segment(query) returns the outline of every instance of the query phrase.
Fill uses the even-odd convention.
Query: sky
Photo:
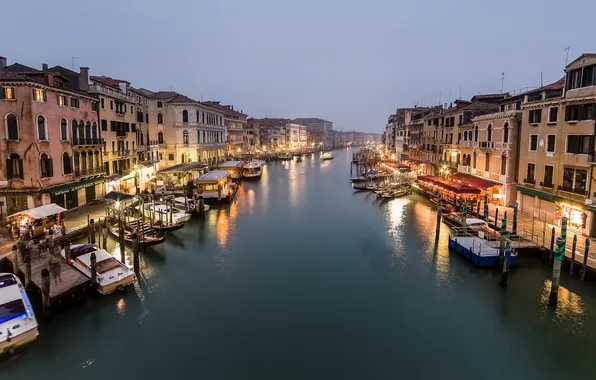
[[[596,52],[593,23],[596,0],[543,1],[511,0],[357,1],[349,0],[173,0],[165,1],[143,0],[45,0],[3,1],[0,40],[0,55],[7,58],[9,64],[17,62],[40,68],[43,63],[71,68],[73,56],[76,70],[81,66],[89,67],[91,75],[104,75],[129,81],[134,86],[155,90],[173,90],[198,100],[218,100],[242,110],[251,117],[320,117],[334,122],[334,129],[382,132],[389,116],[396,108],[447,103],[461,97],[467,99],[478,93],[500,92],[504,72],[504,91],[537,86],[550,83],[562,77],[569,47],[569,62],[585,52]]]

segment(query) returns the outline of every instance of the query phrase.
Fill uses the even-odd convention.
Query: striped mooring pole
[[[488,221],[488,215],[489,211],[488,202],[488,194],[485,193],[484,196],[484,213],[483,218],[487,223]]]
[[[565,241],[562,236],[556,239],[556,249],[554,257],[551,290],[549,298],[549,302],[552,306],[557,304],[558,296],[559,285],[561,270],[562,261],[564,257]]]

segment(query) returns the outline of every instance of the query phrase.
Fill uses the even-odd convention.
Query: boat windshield
[[[2,275],[4,276],[0,276],[0,288],[8,287],[9,286],[16,285],[17,283],[15,278],[11,275]]]
[[[97,272],[101,274],[114,269],[118,268],[121,265],[114,257],[103,260],[97,263]]]
[[[16,318],[19,318],[27,315],[26,309],[24,303],[20,298],[16,300],[12,301],[0,305],[0,324]]]

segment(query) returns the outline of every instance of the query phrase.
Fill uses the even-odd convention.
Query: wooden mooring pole
[[[510,240],[507,240],[505,246],[505,251],[503,263],[502,268],[502,272],[500,281],[500,285],[503,287],[507,287],[508,276],[510,267],[511,253],[511,247]]]
[[[18,254],[19,248],[18,250],[17,245],[13,245],[12,250],[12,273],[18,276],[19,267],[18,264]]]
[[[51,304],[50,293],[51,287],[50,274],[48,268],[43,268],[41,272],[42,288],[42,310],[44,318],[47,319],[51,314]]]
[[[583,266],[581,274],[581,281],[585,281],[585,279],[588,267],[587,265],[588,261],[590,244],[590,239],[586,237],[583,262]]]
[[[102,225],[102,235],[103,249],[106,250],[107,250],[107,242],[108,234],[107,225],[108,221],[106,217],[104,220],[104,222]]]
[[[97,262],[96,253],[92,251],[90,258],[91,280],[91,285],[94,287],[98,286],[97,285]]]
[[[549,262],[551,263],[553,262],[554,252],[555,234],[555,227],[553,227],[551,231],[551,240],[550,245]]]
[[[442,206],[442,198],[440,193],[438,196],[437,206],[437,210],[436,229],[435,240],[438,240],[439,238],[441,222]]]
[[[133,235],[132,239],[133,255],[133,268],[136,274],[137,273],[139,272],[139,244],[138,235]]]
[[[561,270],[561,266],[563,258],[564,258],[565,240],[562,236],[556,239],[556,249],[554,257],[551,290],[549,298],[549,304],[553,305],[557,305],[559,285]]]
[[[120,252],[121,262],[125,264],[125,245],[124,228],[124,224],[121,218],[119,216],[119,236]]]
[[[95,244],[96,240],[95,231],[95,223],[94,219],[90,219],[89,226],[90,238],[90,242],[91,244]]]
[[[66,238],[68,239],[65,239],[64,244],[65,257],[67,264],[71,265],[71,252],[70,239]]]
[[[576,252],[577,240],[577,234],[574,234],[574,236],[572,246],[572,250],[570,264],[569,270],[570,274],[573,274],[573,268],[574,270]]]

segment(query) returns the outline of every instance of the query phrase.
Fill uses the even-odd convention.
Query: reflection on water
[[[116,309],[117,313],[121,316],[125,316],[126,314],[126,302],[124,298],[120,298],[116,305]]]
[[[559,286],[557,307],[553,309],[549,304],[549,299],[552,282],[549,280],[545,280],[542,289],[541,302],[546,313],[550,313],[554,312],[553,322],[558,324],[560,328],[564,328],[576,335],[581,336],[586,333],[583,331],[585,315],[585,306],[581,297],[563,286]]]
[[[220,210],[215,210],[217,217],[216,221],[216,225],[217,241],[220,248],[225,248],[228,239],[229,227],[229,219],[224,209],[218,209]]]

